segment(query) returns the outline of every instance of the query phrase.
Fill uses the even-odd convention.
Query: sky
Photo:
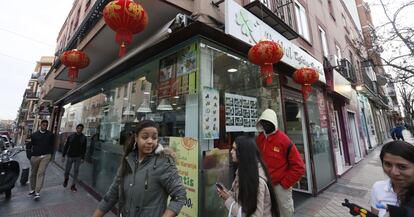
[[[39,0],[35,1],[27,0],[21,1],[9,1],[0,8],[0,111],[0,120],[5,119],[15,120],[18,109],[22,101],[25,88],[26,88],[31,75],[34,71],[37,61],[39,61],[41,56],[53,56],[55,52],[56,40],[59,32],[73,4],[73,0]]]

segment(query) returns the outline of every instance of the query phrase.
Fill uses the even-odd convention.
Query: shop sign
[[[226,132],[256,132],[257,112],[257,99],[253,97],[249,97],[240,95],[225,93],[225,99],[226,121]]]
[[[226,0],[225,9],[225,32],[251,45],[258,43],[261,39],[268,39],[280,43],[284,50],[284,54],[281,61],[291,66],[296,69],[303,67],[311,67],[316,69],[319,74],[319,81],[325,83],[326,83],[325,74],[323,70],[323,66],[320,62],[287,39],[271,27],[269,26],[251,13],[232,0]]]
[[[204,87],[202,93],[203,98],[202,99],[202,131],[203,139],[218,139],[219,137],[219,90],[208,87]]]
[[[181,217],[198,216],[198,193],[199,185],[198,166],[198,162],[199,150],[198,141],[192,138],[186,137],[169,137],[169,146],[176,154],[176,163],[179,174],[183,184],[186,188],[187,194],[187,200],[185,205],[178,216]]]
[[[337,71],[334,69],[333,69],[334,87],[334,91],[343,96],[347,98],[347,99],[351,99],[352,95],[352,90],[351,83],[343,76]]]

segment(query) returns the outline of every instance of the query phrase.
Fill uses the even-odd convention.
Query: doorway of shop
[[[341,130],[340,123],[339,115],[337,110],[335,110],[334,113],[334,118],[333,129],[332,131],[334,135],[333,134],[334,142],[334,149],[336,162],[337,168],[337,175],[341,175],[350,168],[350,166],[346,164],[344,148]]]
[[[286,133],[292,141],[296,146],[301,156],[305,163],[306,169],[305,174],[297,184],[295,184],[294,189],[301,192],[312,193],[312,188],[310,166],[310,159],[309,155],[307,134],[305,116],[303,103],[292,101],[287,101],[286,99],[285,103],[285,114],[286,120],[285,129]]]
[[[355,161],[355,162],[359,162],[362,158],[361,156],[360,145],[357,132],[358,132],[357,129],[355,118],[355,114],[352,112],[348,112],[348,123],[349,127],[348,129],[350,133],[352,143],[354,147]]]

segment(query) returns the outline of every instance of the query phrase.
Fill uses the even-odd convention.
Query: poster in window
[[[162,82],[168,81],[174,77],[175,77],[176,69],[177,56],[174,54],[161,59],[160,60],[159,81]]]
[[[181,50],[177,53],[177,77],[195,72],[197,69],[197,48],[196,50],[197,45],[195,43]]]
[[[219,90],[208,87],[204,87],[202,93],[203,98],[202,101],[202,110],[203,114],[202,119],[203,117],[202,124],[202,131],[203,139],[218,139],[219,137]]]
[[[160,60],[159,78],[158,95],[159,98],[166,98],[172,96],[174,96],[176,91],[176,65],[177,59],[176,54],[173,54],[161,59]]]
[[[249,97],[235,94],[225,93],[225,99],[226,121],[226,132],[256,132],[256,126],[255,128],[257,117],[257,99],[253,97]]]
[[[177,82],[175,83],[177,91],[176,90],[176,95],[192,94],[196,93],[197,87],[196,88],[197,83],[196,80],[198,67],[197,58],[197,45],[198,44],[194,43],[184,48],[177,52],[177,57],[176,78]]]
[[[183,207],[178,217],[197,216],[198,211],[199,185],[199,174],[198,176],[199,161],[198,157],[199,149],[198,141],[192,138],[188,137],[170,137],[168,141],[169,141],[169,146],[176,154],[176,166],[182,182],[186,189],[187,193],[187,198],[186,203]]]

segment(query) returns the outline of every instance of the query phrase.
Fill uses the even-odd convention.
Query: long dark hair
[[[120,177],[119,194],[120,192],[119,205],[121,209],[124,204],[125,199],[124,190],[124,177],[128,174],[132,173],[131,167],[130,169],[126,160],[127,156],[134,150],[135,142],[135,135],[138,135],[142,129],[150,127],[156,128],[158,132],[159,131],[159,127],[157,123],[151,120],[143,120],[138,123],[136,128],[133,134],[129,139],[129,141],[126,146],[124,153],[121,159],[120,167],[119,169]]]
[[[408,142],[402,141],[396,140],[398,141],[392,141],[387,143],[382,147],[380,155],[381,162],[383,163],[384,157],[385,154],[388,153],[403,158],[408,161],[414,164],[414,146]],[[414,208],[414,183],[411,183],[407,188],[400,192],[397,192],[399,200],[401,201],[401,205],[404,206],[408,206],[412,208]]]
[[[257,207],[257,198],[259,186],[259,168],[258,164],[261,165],[265,173],[267,181],[267,188],[269,189],[271,200],[271,207],[272,217],[279,217],[279,210],[270,176],[266,167],[261,158],[255,142],[252,137],[244,136],[240,136],[235,139],[236,147],[236,153],[238,160],[239,189],[238,202],[241,204],[243,212],[248,216],[250,216],[256,211]]]

